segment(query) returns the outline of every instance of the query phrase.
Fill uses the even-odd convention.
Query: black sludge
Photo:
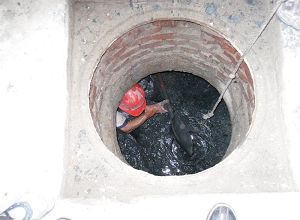
[[[202,115],[206,113],[212,108],[219,95],[215,88],[202,79],[190,74],[174,72],[162,73],[168,95],[171,100],[173,110],[183,123],[189,127],[187,129],[190,136],[187,139],[188,146],[192,146],[192,156],[178,143],[172,129],[169,113],[159,114],[149,120],[129,135],[117,131],[118,142],[122,153],[127,162],[136,169],[143,170],[152,174],[161,176],[168,175],[180,175],[191,174],[199,172],[213,166],[222,160],[230,141],[231,135],[231,127],[229,113],[223,100],[215,112],[215,116],[207,120],[202,119]],[[158,85],[156,85],[155,75],[151,75],[154,80],[149,89],[149,84],[146,92],[154,90],[154,93],[146,96],[148,97],[147,104],[164,100],[162,94],[160,94]],[[150,89],[152,85],[154,89]]]

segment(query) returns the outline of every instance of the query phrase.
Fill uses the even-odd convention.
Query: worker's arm
[[[168,102],[164,101],[163,102],[157,103],[153,105],[146,106],[145,111],[139,116],[128,122],[124,127],[120,128],[123,132],[128,133],[132,132],[134,130],[144,123],[144,122],[158,113],[163,113],[168,111],[164,108],[164,105]]]

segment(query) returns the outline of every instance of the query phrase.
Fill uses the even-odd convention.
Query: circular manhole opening
[[[173,71],[188,73],[190,73],[205,80],[217,90],[221,92],[230,78],[229,75],[234,68],[240,56],[237,50],[221,35],[206,26],[187,21],[175,20],[159,20],[140,25],[128,31],[113,42],[101,57],[93,76],[90,85],[90,110],[95,127],[98,133],[106,147],[122,160],[126,161],[120,150],[116,133],[116,111],[120,101],[126,91],[135,83],[151,74],[160,72]],[[220,156],[217,161],[218,162],[228,155],[243,142],[249,129],[252,120],[252,116],[255,106],[253,82],[248,66],[244,62],[238,71],[236,80],[230,86],[224,97],[225,102],[229,112],[231,125],[231,138],[225,154],[218,152]],[[196,172],[203,170],[202,166]],[[205,169],[211,166],[206,166]]]

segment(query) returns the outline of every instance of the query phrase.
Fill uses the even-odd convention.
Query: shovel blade
[[[192,156],[193,152],[193,146],[192,137],[190,133],[190,129],[189,128],[188,123],[186,120],[182,119],[175,114],[172,120],[172,128],[175,138],[180,145],[189,155],[190,156]]]

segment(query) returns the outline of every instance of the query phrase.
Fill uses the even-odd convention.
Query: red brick
[[[123,38],[126,37],[132,37],[134,39],[138,38],[138,36],[144,31],[140,30],[143,28],[137,27],[131,30],[123,36]]]
[[[161,41],[157,41],[155,42],[147,44],[144,44],[139,47],[141,49],[153,49],[160,46],[167,45],[169,44],[167,43],[163,44],[165,43]],[[167,40],[166,42],[168,42]]]
[[[253,84],[253,80],[250,73],[249,69],[246,63],[244,62],[242,63],[240,68],[243,70],[245,77],[247,81],[250,85],[253,89],[254,88]]]
[[[237,53],[236,52],[236,49],[229,45],[223,40],[219,40],[218,42],[221,47],[227,52],[233,54]]]
[[[197,63],[197,65],[199,65],[203,67],[207,70],[209,71],[213,71],[217,73],[220,71],[214,67],[209,63],[201,62]]]
[[[216,45],[216,41],[212,40],[203,39],[203,41],[205,44],[212,45],[210,44],[215,45]]]
[[[212,55],[222,63],[228,66],[233,66],[231,62],[218,54],[214,54]]]
[[[249,71],[247,71],[245,72],[244,68],[240,68],[238,72],[238,75],[241,80],[245,83],[250,85],[251,87],[252,89],[253,87],[253,81]]]
[[[129,48],[126,53],[124,53],[121,57],[120,55],[120,60],[122,60],[128,57],[129,57],[134,54],[139,52],[140,50],[140,48],[138,47],[131,47],[133,48]]]
[[[109,52],[113,50],[124,46],[123,38],[124,40],[123,36],[114,41],[110,47],[108,48],[107,52]]]
[[[153,25],[161,27],[176,27],[178,22],[179,21],[171,20],[158,20],[160,21],[156,21],[152,22]]]
[[[136,40],[136,44],[141,44],[145,43],[149,41],[157,40],[160,41],[169,39],[173,39],[174,33],[161,33],[163,34],[158,34],[147,36],[144,37]]]
[[[90,99],[93,99],[94,100],[96,96],[97,87],[96,86],[91,84],[90,89],[89,95]]]
[[[197,39],[201,40],[200,39],[200,37],[196,35],[182,34],[175,34],[175,38],[177,39],[186,40],[194,40],[195,41]]]
[[[152,35],[158,33],[162,30],[162,27],[160,26],[156,26],[152,25],[150,26],[146,29],[143,31],[143,35],[146,36]]]
[[[234,56],[235,56],[236,60],[238,61],[241,57],[240,53],[237,52]]]
[[[203,33],[211,38],[215,39],[216,37],[217,36],[211,33],[206,32],[204,31]]]
[[[115,58],[113,57],[108,57],[111,58],[109,63],[105,64],[105,62],[103,66],[105,67],[104,69],[104,73],[105,72],[112,67],[117,65],[120,61],[120,58],[116,57]]]
[[[237,62],[233,56],[225,50],[223,53],[223,54],[231,60],[232,65],[236,65],[237,63]]]
[[[131,56],[129,57],[120,64],[113,69],[112,72],[117,72],[126,65],[129,61],[130,60],[136,60],[138,62],[139,59],[145,55],[149,54],[151,52],[149,51],[145,50],[147,51],[142,51],[142,52],[137,54],[133,56]]]
[[[161,47],[154,51],[157,52],[165,52],[172,51],[177,48],[174,46],[169,46],[167,47]]]
[[[254,92],[252,87],[248,84],[247,86],[247,90],[248,102],[252,103],[253,107],[254,105]]]
[[[110,56],[114,57],[119,57],[129,48],[126,47],[124,47],[120,49],[114,54]]]
[[[228,41],[223,38],[217,36],[211,35],[209,36],[212,36],[215,40],[223,49],[229,53],[234,54],[236,53],[236,49],[232,46],[231,45]]]
[[[199,50],[191,48],[180,46],[179,49],[187,53],[195,54],[199,54]]]
[[[170,39],[163,41],[166,42],[166,45],[171,45],[176,46],[182,44],[180,42],[174,39]]]

